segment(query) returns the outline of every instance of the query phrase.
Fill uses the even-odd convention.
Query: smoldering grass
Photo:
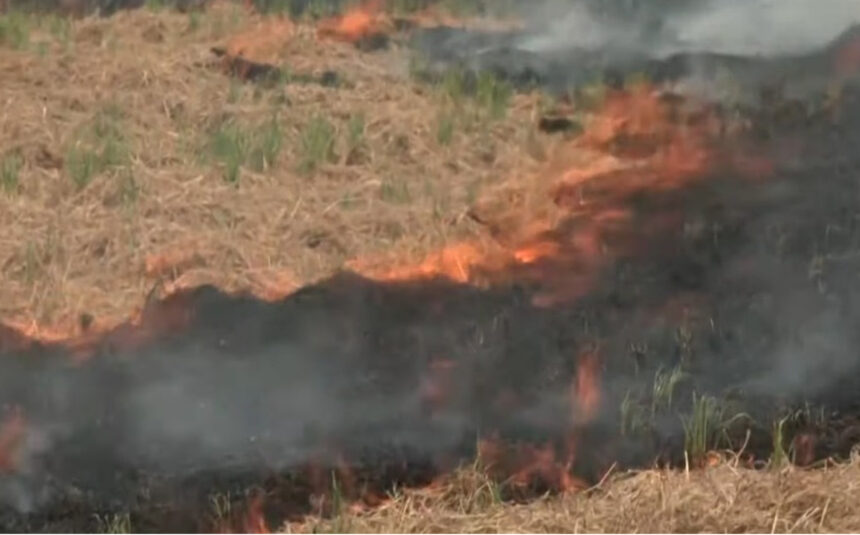
[[[651,410],[652,417],[660,409],[671,410],[675,389],[683,380],[687,378],[687,374],[682,370],[680,366],[676,366],[670,370],[666,370],[661,367],[655,373],[652,387]]]
[[[799,425],[821,429],[825,428],[827,424],[827,418],[825,406],[819,406],[815,407],[807,401],[792,415],[794,420]]]
[[[713,397],[705,395],[697,395],[694,391],[693,395],[691,416],[682,417],[684,432],[684,449],[694,462],[700,461],[710,449],[716,447],[717,432],[721,424],[722,416],[718,401]]]
[[[214,529],[223,529],[228,526],[232,520],[233,510],[233,501],[231,492],[222,492],[214,493],[209,496],[209,520]]]
[[[341,486],[337,478],[337,474],[333,470],[332,475],[331,495],[333,524],[332,527],[334,533],[348,533],[350,530],[350,517],[347,510],[347,500],[341,488]]]
[[[335,128],[328,120],[320,115],[315,115],[301,132],[300,141],[300,154],[299,171],[304,174],[309,174],[315,171],[323,164],[333,161],[335,157],[334,150]]]
[[[628,437],[637,435],[648,429],[649,425],[647,417],[647,410],[635,399],[630,391],[627,391],[619,407],[620,417],[620,434],[624,437]]]
[[[0,158],[0,185],[4,192],[11,194],[19,191],[20,183],[20,172],[23,166],[24,161],[22,156],[17,152],[11,152]]]
[[[692,362],[694,355],[694,337],[693,330],[689,324],[685,321],[676,329],[675,338],[680,355],[681,365],[688,365]]]
[[[685,451],[691,460],[696,463],[700,462],[708,452],[718,447],[722,444],[731,444],[730,430],[736,422],[744,420],[749,422],[753,419],[745,412],[735,411],[734,408],[712,396],[698,394],[694,391],[692,395],[691,415],[681,417],[684,433],[684,445]]]
[[[467,519],[475,515],[482,515],[506,505],[507,501],[504,497],[504,486],[493,479],[479,457],[473,463],[459,467],[440,480],[434,492],[427,493],[411,490],[402,490],[396,487],[386,493],[395,507],[404,507],[411,510],[401,520],[417,518],[411,508],[429,513],[427,517],[432,526],[434,510],[424,508],[432,503],[434,506],[449,512],[458,518]],[[345,533],[344,525],[348,524],[350,531],[362,531],[366,529],[361,517],[351,512],[347,511],[343,514],[349,518],[327,518],[320,514],[313,518],[306,524],[307,530],[302,532],[327,533]],[[411,532],[405,525],[400,524],[382,531]],[[438,528],[429,527],[429,531],[438,531]],[[486,529],[477,529],[476,532],[484,532]]]
[[[789,463],[789,456],[788,451],[785,446],[786,439],[785,434],[785,425],[791,416],[786,416],[773,422],[772,427],[772,451],[768,466],[772,468],[781,468]]]
[[[442,500],[452,504],[456,509],[464,514],[474,513],[485,510],[489,507],[504,503],[504,484],[497,482],[490,474],[490,467],[479,454],[472,463],[461,467],[453,472],[448,478],[447,493],[440,496]]]
[[[121,534],[132,533],[132,527],[130,515],[127,513],[114,513],[116,514],[96,515],[96,519],[99,533],[114,534]]]

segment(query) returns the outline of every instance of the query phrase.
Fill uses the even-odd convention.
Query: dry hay
[[[563,533],[572,532],[627,533],[771,532],[807,533],[857,532],[860,528],[860,515],[856,507],[856,497],[860,487],[860,459],[855,458],[851,463],[814,470],[788,468],[777,470],[755,470],[739,468],[730,462],[698,471],[654,470],[619,475],[584,493],[547,498],[523,505],[501,503],[494,500],[492,487],[485,478],[470,470],[458,474],[456,480],[429,490],[407,491],[377,509],[361,512],[347,512],[328,520],[312,519],[304,523],[286,526],[284,530],[297,532],[422,533]]]
[[[219,71],[209,49],[262,22],[236,5],[217,4],[201,15],[140,10],[108,18],[73,21],[65,34],[46,23],[31,29],[28,46],[0,53],[1,157],[18,155],[23,159],[17,183],[0,195],[0,264],[4,280],[0,295],[0,319],[13,323],[68,324],[84,312],[100,319],[127,316],[154,288],[212,283],[230,290],[249,289],[259,294],[274,296],[332,273],[350,259],[382,254],[415,258],[453,239],[474,233],[475,225],[465,215],[478,190],[537,164],[526,148],[533,142],[533,98],[515,104],[505,120],[487,121],[456,111],[436,90],[410,81],[407,55],[396,47],[380,54],[363,54],[348,44],[317,41],[313,27],[298,24],[291,40],[282,40],[281,66],[290,72],[318,77],[328,69],[338,73],[342,83],[334,88],[312,83],[241,84]],[[224,164],[206,155],[214,130],[229,119],[249,130],[265,124],[276,116],[283,140],[277,160],[259,171],[245,165],[237,185],[226,182]],[[81,188],[72,180],[83,150],[103,142],[90,134],[106,116],[115,131],[118,163],[99,171]],[[330,122],[334,131],[335,157],[310,174],[297,171],[302,158],[302,135],[316,116]],[[449,145],[438,141],[439,123],[448,116],[457,122]],[[364,118],[360,146],[351,146],[351,125],[359,124]]]

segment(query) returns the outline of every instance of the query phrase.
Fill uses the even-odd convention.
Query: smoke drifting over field
[[[491,71],[518,85],[537,85],[559,94],[598,80],[617,80],[632,75],[645,75],[655,82],[683,82],[687,91],[711,98],[751,101],[764,86],[782,88],[788,95],[807,97],[821,91],[833,81],[832,51],[842,45],[860,19],[860,6],[852,0],[838,0],[818,6],[799,0],[666,1],[633,3],[633,7],[608,9],[617,3],[588,2],[545,2],[526,11],[529,23],[524,31],[484,33],[439,28],[420,33],[414,43],[426,56],[432,69],[443,71],[454,65],[473,71]]]
[[[532,52],[547,52],[572,48],[598,49],[625,48],[659,58],[678,53],[708,53],[768,57],[805,54],[824,47],[849,27],[860,22],[860,6],[855,0],[838,0],[817,4],[802,0],[712,0],[679,2],[634,2],[629,9],[620,8],[607,15],[604,1],[547,2],[542,9],[538,8],[532,22],[536,36],[522,37],[517,45]]]

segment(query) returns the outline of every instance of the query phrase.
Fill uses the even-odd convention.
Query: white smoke
[[[821,2],[806,0],[707,0],[689,9],[643,10],[640,17],[621,20],[596,16],[585,0],[561,8],[557,4],[535,12],[535,24],[541,31],[523,38],[518,47],[533,52],[549,52],[574,48],[594,50],[609,47],[647,52],[656,57],[682,52],[704,52],[766,57],[803,54],[825,46],[843,31],[860,22],[860,0],[828,0]],[[656,34],[652,34],[654,22],[661,26]]]
[[[798,55],[822,48],[849,27],[860,22],[860,0],[828,0],[821,2],[806,0],[711,0],[702,9],[692,13],[666,19],[670,35],[674,34],[682,51],[722,53],[749,56],[761,56]]]

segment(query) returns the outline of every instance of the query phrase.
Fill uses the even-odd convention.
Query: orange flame
[[[525,490],[535,484],[544,485],[557,492],[573,492],[587,488],[587,484],[582,480],[571,473],[573,457],[570,450],[563,460],[559,460],[554,444],[535,445],[529,444],[506,445],[497,436],[478,440],[478,454],[490,476],[502,480],[514,490]]]
[[[384,25],[383,0],[368,0],[361,4],[341,15],[321,21],[318,26],[318,37],[327,38],[354,43],[364,38],[380,32]]]
[[[360,259],[349,264],[352,269],[368,277],[385,281],[444,277],[459,283],[480,284],[505,282],[513,277],[522,282],[535,282],[540,291],[534,298],[534,305],[543,306],[577,299],[590,289],[601,268],[624,248],[636,245],[628,243],[609,248],[604,237],[612,231],[630,229],[633,220],[628,201],[639,192],[679,188],[700,177],[717,160],[711,142],[725,126],[707,109],[675,109],[652,88],[643,84],[624,91],[614,91],[607,95],[603,106],[587,123],[583,135],[561,149],[547,170],[525,187],[541,190],[541,194],[520,196],[543,199],[537,211],[511,204],[506,213],[490,215],[506,222],[504,232],[494,232],[494,240],[476,239],[456,243],[428,256],[418,264],[394,265]],[[766,159],[746,157],[729,162],[752,177],[766,176],[771,169]],[[675,222],[653,220],[651,225],[669,225]]]
[[[243,529],[245,533],[251,533],[266,534],[271,533],[267,526],[263,512],[263,498],[261,494],[256,494],[251,499],[248,505],[248,509],[243,524]]]

